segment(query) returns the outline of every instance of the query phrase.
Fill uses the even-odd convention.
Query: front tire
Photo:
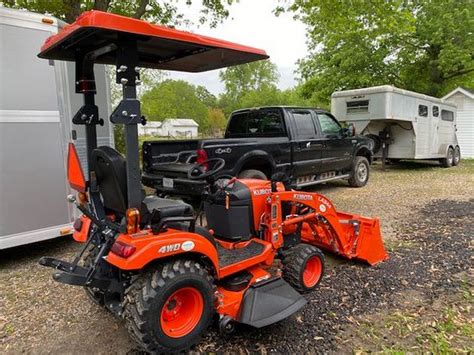
[[[289,283],[292,287],[301,292],[307,292],[311,291],[317,287],[321,281],[325,267],[325,261],[324,254],[317,247],[307,244],[300,244],[290,249],[283,261],[283,279]]]
[[[214,310],[214,294],[213,279],[202,265],[192,260],[174,260],[161,265],[155,270],[142,274],[126,291],[124,303],[124,315],[129,333],[142,349],[150,353],[177,352],[188,350],[191,346],[199,342],[201,335],[208,327],[211,321]]]
[[[362,187],[366,185],[369,179],[370,168],[369,163],[366,157],[360,156],[356,156],[351,173],[351,175],[348,180],[350,187]]]

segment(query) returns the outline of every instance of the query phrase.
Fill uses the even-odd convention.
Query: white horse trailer
[[[460,160],[460,150],[456,134],[456,106],[443,100],[418,93],[401,89],[387,85],[360,89],[334,92],[332,96],[331,111],[340,121],[354,124],[357,133],[369,136],[375,141],[374,157],[395,161],[403,159],[435,159],[440,161],[442,165],[447,167],[458,164]]]
[[[6,248],[53,238],[61,235],[70,234],[76,211],[65,200],[70,191],[66,178],[66,155],[68,142],[75,139],[75,143],[82,162],[86,167],[85,133],[83,128],[72,130],[72,116],[82,104],[79,95],[75,95],[75,73],[74,64],[61,61],[46,61],[36,58],[41,46],[47,37],[58,32],[65,24],[50,16],[0,7],[0,249]],[[107,88],[97,92],[97,100],[101,117],[110,115],[108,83],[104,66],[96,66],[95,71],[98,88]],[[98,128],[99,145],[113,145],[112,128],[107,118],[105,126]]]

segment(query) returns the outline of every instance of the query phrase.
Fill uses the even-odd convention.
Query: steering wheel
[[[188,179],[193,180],[198,180],[207,178],[214,175],[223,169],[225,165],[225,160],[221,158],[212,158],[198,164],[195,164],[189,171],[188,169],[187,175]],[[211,169],[206,171],[205,167],[211,165]]]

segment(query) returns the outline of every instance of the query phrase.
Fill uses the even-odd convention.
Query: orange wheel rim
[[[303,282],[305,287],[310,288],[316,285],[321,278],[322,270],[322,263],[321,259],[317,256],[311,256],[307,261],[303,273]]]
[[[204,302],[201,294],[195,287],[185,287],[174,292],[165,302],[161,312],[160,322],[163,332],[168,336],[174,338],[180,338],[192,332],[199,322],[202,316],[204,308]]]

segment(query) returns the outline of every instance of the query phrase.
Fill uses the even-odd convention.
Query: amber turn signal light
[[[138,209],[134,208],[128,208],[126,212],[127,229],[127,233],[130,234],[136,233],[139,231],[140,219],[140,214]]]
[[[88,196],[86,192],[79,192],[77,195],[77,199],[80,205],[83,205],[87,203],[88,201]]]

